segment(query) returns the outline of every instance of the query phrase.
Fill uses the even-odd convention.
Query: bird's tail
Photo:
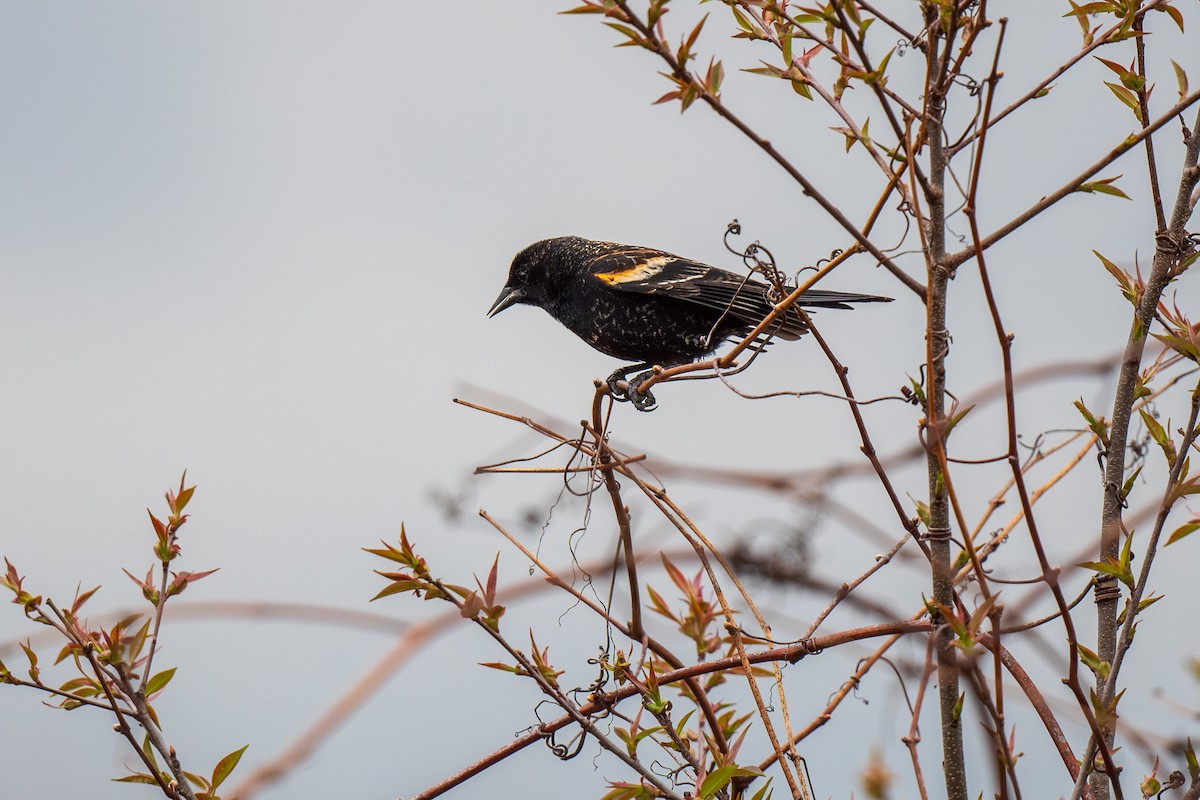
[[[881,296],[812,289],[803,293],[797,304],[804,307],[846,309],[850,309],[852,303],[891,302],[893,298]]]

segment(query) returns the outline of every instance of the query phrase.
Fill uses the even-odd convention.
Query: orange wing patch
[[[668,256],[657,256],[641,262],[630,268],[613,272],[597,273],[595,277],[611,286],[646,280],[661,273],[667,264],[671,263],[675,258]]]

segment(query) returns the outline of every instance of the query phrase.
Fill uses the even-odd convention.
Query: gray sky
[[[1,3],[0,45],[0,547],[36,591],[65,601],[77,585],[104,584],[95,611],[130,605],[140,596],[119,570],[142,574],[152,558],[144,507],[162,511],[161,493],[185,470],[197,486],[181,569],[223,568],[183,599],[302,601],[362,610],[381,585],[361,547],[397,537],[400,521],[445,576],[465,584],[500,552],[504,580],[520,582],[529,566],[473,515],[481,505],[511,520],[530,507],[545,515],[559,488],[552,479],[470,479],[475,464],[532,452],[539,444],[516,427],[451,404],[453,396],[544,412],[575,426],[610,363],[531,308],[484,319],[515,251],[534,240],[564,233],[649,245],[735,268],[720,239],[734,216],[793,268],[824,257],[847,240],[769,161],[707,110],[649,105],[668,88],[648,54],[610,49],[616,38],[593,18],[558,17],[559,3]],[[169,624],[161,663],[182,666],[161,709],[170,738],[198,772],[249,741],[243,771],[271,755],[389,646],[382,635],[294,622],[215,621]],[[503,655],[463,625],[404,670],[297,774],[262,797],[388,797],[413,793],[491,750],[531,722],[534,690],[474,665]],[[1091,196],[1071,198],[991,257],[1020,367],[1116,349],[1125,337],[1126,308],[1090,249],[1127,264],[1152,252],[1144,204]],[[617,409],[616,437],[675,461],[797,470],[856,452],[852,422],[834,401],[782,399],[750,404],[711,382],[662,386],[655,415]],[[1062,83],[1030,120],[997,128],[983,224],[989,229],[1060,184],[1117,142],[1135,124],[1102,87],[1112,74],[1092,63]],[[50,712],[31,692],[0,691],[6,733],[0,767],[12,796],[120,798],[150,791],[105,782],[134,761],[98,714]],[[760,55],[725,40],[726,10],[714,3],[706,42],[730,57],[727,98],[858,219],[876,200],[878,180],[859,148],[845,157],[830,114],[771,81],[735,72]],[[896,281],[864,260],[851,262],[825,286],[894,295],[897,303],[819,318],[865,396],[892,395],[923,358],[923,308]],[[1076,23],[1049,12],[1036,36],[1027,3],[991,3],[1014,18],[1000,102],[1018,96],[1078,45]],[[606,759],[562,763],[533,748],[485,779],[491,790],[549,797],[622,774]],[[998,374],[975,272],[964,268],[952,327],[958,352],[987,355],[951,363],[963,394]],[[792,513],[787,503],[686,483],[677,490],[712,532],[725,535]],[[555,597],[505,618],[518,643],[536,622],[555,652],[593,654],[603,632],[580,611]],[[738,384],[750,391],[836,387],[816,346],[780,344]],[[1079,425],[1071,400],[1106,403],[1102,380],[1053,383],[1022,411],[1027,432]],[[874,550],[826,527],[813,546],[836,581],[865,569]],[[897,758],[900,706],[890,716],[848,707],[832,739],[863,731]],[[886,403],[870,413],[885,448],[912,441],[916,410]],[[564,502],[543,545],[561,566],[582,510]],[[798,705],[819,707],[854,663],[847,653]],[[829,770],[819,793],[845,797],[865,757]],[[1104,171],[1143,198],[1141,153]],[[893,527],[876,484],[859,482],[851,500]],[[430,613],[413,599],[394,598],[369,609],[412,620]],[[33,633],[13,606],[0,615],[0,641]],[[431,498],[436,491],[459,497],[463,516],[446,521]],[[605,518],[580,552],[604,554],[611,525]],[[1154,50],[1162,109],[1176,89]],[[997,471],[962,488],[980,499],[995,491]],[[1067,501],[1046,508],[1050,521],[1079,524]],[[1091,531],[1074,529],[1054,543],[1070,554]],[[1177,176],[1175,136],[1163,148],[1164,175]],[[673,547],[663,524],[651,522],[645,539]],[[795,613],[798,627],[823,601],[806,598]],[[919,66],[913,57],[894,61],[897,79]],[[923,478],[906,472],[904,490],[920,494]],[[1200,60],[1173,54],[1200,81]],[[870,698],[883,703],[894,687],[878,682]],[[1093,473],[1075,487],[1092,504]],[[483,782],[454,796],[485,797]],[[520,790],[535,775],[544,795]],[[1161,42],[1178,41],[1155,19]]]

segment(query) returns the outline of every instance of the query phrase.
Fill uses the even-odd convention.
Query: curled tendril
[[[566,761],[578,756],[586,743],[587,733],[586,729],[581,728],[577,730],[566,744],[556,742],[556,731],[546,731],[543,723],[535,729],[545,742],[548,749],[560,760]],[[541,722],[539,710],[543,703],[553,705],[550,701],[543,701],[535,710],[535,714]]]
[[[963,74],[960,74],[954,77],[953,82],[967,90],[969,95],[973,97],[977,96],[982,88],[982,86],[976,79],[971,76]]]

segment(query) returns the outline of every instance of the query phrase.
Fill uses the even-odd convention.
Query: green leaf
[[[1076,647],[1081,662],[1085,664],[1094,674],[1100,675],[1102,679],[1106,678],[1110,669],[1110,664],[1106,661],[1102,661],[1096,653],[1085,646],[1077,643]]]
[[[754,794],[751,800],[770,800],[773,794],[770,790],[770,779],[768,779],[767,783]]]
[[[423,588],[423,584],[415,581],[396,581],[383,589],[370,599],[373,601],[395,594],[407,591],[416,591]]]
[[[1139,409],[1140,414],[1152,438],[1160,447],[1163,451],[1169,467],[1173,467],[1178,457],[1178,453],[1174,442],[1161,424],[1150,414],[1144,409]],[[1168,419],[1168,426],[1171,424]]]
[[[173,678],[177,668],[173,667],[153,676],[147,683],[145,687],[145,695],[152,695],[162,690]]]
[[[1108,443],[1108,431],[1107,424],[1101,419],[1097,419],[1080,399],[1074,402],[1074,405],[1084,418],[1087,423],[1089,428],[1106,447]]]
[[[699,788],[698,795],[701,800],[706,800],[713,797],[721,790],[726,787],[736,774],[738,770],[737,765],[726,765],[709,773]]]
[[[943,436],[944,439],[948,438],[950,433],[959,422],[964,418],[975,408],[975,404],[971,404],[961,411],[951,416],[946,425]]]
[[[895,51],[895,47],[885,55],[876,69],[864,76],[864,82],[870,85],[884,86],[887,82],[885,72],[892,56]]]
[[[1125,481],[1121,490],[1120,497],[1123,502],[1128,498],[1138,477],[1139,477],[1143,467],[1139,465],[1129,476]]]
[[[211,786],[210,781],[202,776],[184,770],[184,775],[190,783],[202,790],[197,796],[205,800],[209,797],[209,793],[214,787]]]
[[[247,744],[223,757],[218,763],[214,769],[212,777],[212,789],[216,789],[233,771],[239,763],[242,756],[249,745]]]
[[[1200,530],[1200,519],[1195,519],[1184,524],[1175,530],[1168,538],[1165,544],[1170,545],[1188,536],[1197,530]]]
[[[1126,199],[1131,199],[1123,190],[1112,184],[1117,180],[1123,176],[1119,175],[1111,178],[1082,183],[1075,191],[1085,193],[1098,193],[1120,197]]]
[[[1187,96],[1189,84],[1187,75],[1183,68],[1173,60],[1171,61],[1176,76],[1180,100]]]
[[[1105,84],[1121,102],[1129,107],[1140,124],[1144,125],[1145,123],[1142,117],[1139,100],[1134,92],[1122,85],[1105,82]]]
[[[1089,561],[1087,562],[1080,562],[1076,565],[1086,569],[1090,569],[1102,574],[1110,575],[1126,582],[1126,571],[1117,563],[1106,561]]]
[[[122,777],[110,779],[114,782],[120,782],[142,784],[157,786],[158,782],[151,776],[140,773],[136,773]]]
[[[736,6],[730,6],[736,22],[741,29],[749,33],[753,33],[754,29],[749,20]]]

